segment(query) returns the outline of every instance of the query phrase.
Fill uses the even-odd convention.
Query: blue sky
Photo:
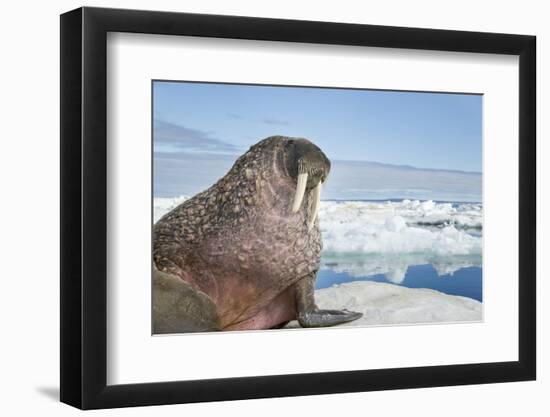
[[[334,159],[373,161],[377,162],[426,168],[460,170],[481,172],[482,97],[478,95],[446,94],[360,90],[305,88],[174,82],[154,82],[154,119],[195,130],[206,138],[216,139],[244,150],[262,138],[277,134],[310,138]]]
[[[445,173],[445,182],[441,182],[442,174],[433,170],[455,170],[480,173],[482,168],[482,96],[476,95],[289,87],[154,81],[153,88],[154,146],[155,158],[155,194],[174,194],[180,189],[190,192],[187,186],[177,184],[185,170],[187,181],[198,171],[203,171],[203,175],[192,180],[204,187],[216,177],[222,176],[237,156],[245,152],[251,145],[268,136],[282,135],[308,138],[320,146],[332,161],[340,161],[341,171],[335,175],[346,182],[341,173],[361,172],[363,177],[357,180],[366,185],[364,189],[354,186],[355,195],[333,192],[334,198],[405,197],[413,190],[418,193],[418,198],[459,197],[454,190],[454,181],[461,184],[462,200],[479,200],[481,195],[481,176],[466,175],[452,180]],[[372,174],[380,175],[380,168],[370,162],[388,165],[385,174],[373,184]],[[414,167],[424,169],[423,174],[398,167],[390,174],[389,165]],[[188,166],[195,160],[203,160],[203,165],[194,169]],[[364,161],[360,168],[356,165],[345,165],[347,161]],[[392,177],[391,184],[384,184],[384,179]],[[438,184],[437,193],[429,183]],[[410,180],[416,175],[416,182]]]

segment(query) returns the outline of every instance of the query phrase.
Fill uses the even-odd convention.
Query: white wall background
[[[1,339],[0,348],[0,409],[4,415],[24,415],[34,413],[63,416],[77,414],[76,410],[57,402],[58,391],[59,229],[59,14],[82,5],[77,1],[61,0],[56,2],[9,2],[3,5],[0,27],[1,59],[0,118],[2,122],[0,164],[2,199],[0,206],[0,250],[4,270],[1,275],[0,322]],[[545,2],[526,0],[520,2],[463,0],[457,3],[434,1],[352,2],[279,0],[270,2],[246,0],[131,1],[88,1],[86,5],[205,13],[228,14],[434,28],[533,34],[538,37],[538,103],[539,225],[538,346],[539,352],[538,381],[534,382],[291,398],[99,411],[94,415],[218,415],[233,416],[294,414],[300,411],[328,417],[344,413],[391,416],[403,414],[429,416],[498,415],[518,415],[543,416],[550,410],[547,397],[550,387],[550,367],[548,358],[550,330],[546,322],[550,309],[544,302],[550,295],[550,286],[545,280],[550,271],[543,258],[550,249],[550,224],[539,214],[550,209],[550,191],[542,187],[549,178],[550,169],[542,164],[550,158],[550,148],[541,142],[548,135],[549,123],[543,118],[550,93],[550,84],[543,73],[550,73],[550,33]]]

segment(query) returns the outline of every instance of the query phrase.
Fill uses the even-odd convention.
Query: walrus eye
[[[299,210],[305,193],[307,183],[308,175],[307,171],[299,174],[297,180],[297,185],[293,204],[292,208],[292,212],[295,213]]]

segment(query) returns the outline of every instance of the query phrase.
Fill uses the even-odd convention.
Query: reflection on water
[[[323,288],[336,284],[360,280],[369,280],[386,282],[407,287],[434,289],[448,294],[465,296],[482,301],[482,254],[483,212],[481,203],[461,203],[403,200],[378,202],[368,201],[323,201],[319,214],[324,249],[321,258],[321,267],[316,284],[317,288]]]
[[[361,280],[367,280],[381,282],[387,282],[411,288],[428,288],[452,295],[458,295],[473,298],[482,302],[482,279],[481,256],[449,256],[440,258],[420,255],[368,256],[348,256],[323,254],[322,265],[317,277],[316,289],[325,288],[337,284]]]

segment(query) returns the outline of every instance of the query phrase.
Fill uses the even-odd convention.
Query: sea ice
[[[319,213],[319,220],[323,238],[322,267],[331,269],[336,272],[345,272],[352,276],[359,277],[377,274],[385,274],[387,279],[394,283],[401,283],[409,265],[432,264],[439,275],[451,275],[460,268],[472,266],[481,266],[482,238],[482,205],[478,203],[440,203],[432,201],[404,200],[399,202],[389,201],[380,202],[362,201],[322,201]],[[154,222],[158,221],[163,215],[183,202],[187,197],[182,196],[171,198],[154,198]]]
[[[409,265],[432,264],[440,276],[450,274],[461,268],[481,265],[482,237],[482,205],[478,203],[439,203],[431,201],[404,200],[400,202],[336,201],[322,201],[319,216],[324,246],[322,257],[322,267],[331,269],[336,272],[345,272],[353,277],[383,274],[394,284],[366,281],[356,281],[316,290],[315,295],[319,308],[334,309],[345,308],[363,313],[363,318],[343,326],[482,321],[482,304],[474,299],[444,294],[435,290],[410,288],[394,285],[402,282]],[[188,198],[181,196],[172,198],[154,198],[154,222]],[[298,323],[292,322],[288,325],[295,328]]]
[[[176,197],[155,197],[153,204],[153,220],[155,224],[160,218],[183,202],[190,197],[184,196],[180,196]]]
[[[318,308],[325,309],[346,309],[363,313],[363,317],[355,321],[340,326],[356,326],[435,323],[482,321],[482,304],[476,300],[465,297],[449,295],[430,289],[424,289],[408,288],[392,284],[368,281],[356,281],[314,291]],[[287,327],[298,327],[298,323],[294,321],[289,323]]]
[[[482,242],[479,231],[482,226],[482,209],[480,204],[466,203],[462,204],[440,203],[405,200],[400,202],[375,202],[323,201],[319,214],[321,230],[323,235],[324,249],[326,253],[360,253],[364,254],[375,253],[381,254],[386,253],[430,253],[436,255],[460,255],[481,254]]]

